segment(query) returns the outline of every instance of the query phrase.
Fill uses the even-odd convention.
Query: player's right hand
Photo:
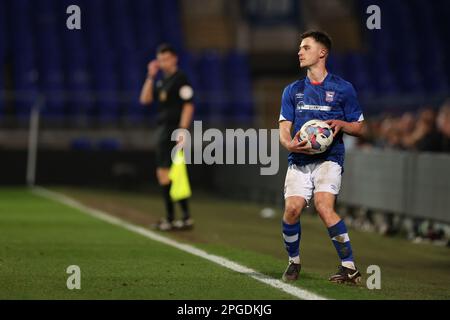
[[[157,60],[156,59],[149,62],[149,64],[147,66],[148,72],[148,76],[152,78],[154,78],[158,72],[159,70],[159,64]]]
[[[311,155],[313,154],[312,148],[306,144],[309,143],[305,140],[301,141],[299,140],[300,136],[300,132],[299,130],[289,144],[288,149],[291,152],[297,153],[301,153]]]

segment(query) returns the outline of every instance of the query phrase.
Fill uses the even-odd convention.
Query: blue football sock
[[[300,222],[293,224],[289,224],[283,221],[282,224],[282,228],[285,247],[287,251],[290,258],[294,258],[295,263],[299,263],[299,247],[301,236],[301,227]]]
[[[328,228],[328,232],[331,239],[341,260],[342,265],[347,266],[354,266],[354,262],[351,245],[346,226],[343,220],[340,220],[338,223]]]

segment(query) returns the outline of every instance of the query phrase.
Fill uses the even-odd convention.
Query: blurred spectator
[[[356,147],[362,149],[368,149],[372,148],[375,140],[376,135],[373,133],[377,131],[375,131],[374,126],[379,123],[373,121],[365,121],[365,122],[362,128],[362,132],[360,137],[356,138],[357,139],[356,143]]]
[[[414,130],[416,125],[415,120],[414,114],[411,112],[405,112],[400,118],[397,125],[400,132],[401,138],[400,136],[401,144],[401,145],[403,149],[407,149],[408,147],[407,142],[408,144],[408,138]]]
[[[388,146],[388,142],[390,139],[390,134],[393,134],[392,130],[394,123],[394,119],[392,116],[388,115],[381,120],[378,130],[378,134],[376,134],[375,145],[377,147],[382,148],[386,148],[390,146]]]
[[[369,148],[374,147],[384,149],[411,150],[434,152],[450,152],[450,100],[449,98],[437,112],[429,107],[422,109],[416,117],[412,112],[406,112],[399,116],[395,116],[386,114],[380,118],[370,119],[366,119],[362,135],[358,140],[356,144],[358,148]]]
[[[402,149],[402,133],[399,127],[398,128],[398,123],[397,121],[393,121],[390,125],[388,129],[386,135],[387,135],[386,146],[384,147],[391,149]]]
[[[405,141],[405,145],[408,149],[412,149],[420,151],[440,151],[441,147],[441,136],[436,127],[436,112],[430,108],[426,108],[419,113],[418,119],[414,130],[410,136],[406,137]]]
[[[438,113],[436,124],[437,124],[437,128],[441,135],[441,151],[446,152],[450,152],[450,100],[449,98],[440,109],[439,114]]]

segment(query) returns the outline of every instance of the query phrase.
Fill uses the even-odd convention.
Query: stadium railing
[[[341,191],[338,197],[338,204],[346,205],[395,214],[411,218],[428,219],[439,222],[450,223],[450,155],[442,153],[422,153],[402,151],[374,150],[354,150],[346,152],[345,167]],[[262,203],[283,204],[283,189],[285,174],[287,167],[287,154],[284,150],[280,150],[280,165],[278,174],[271,176],[259,176],[260,167],[255,165],[221,166],[214,171],[214,185],[217,190],[226,195],[246,200],[252,200]]]

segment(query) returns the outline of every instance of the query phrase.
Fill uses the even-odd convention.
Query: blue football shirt
[[[312,83],[308,77],[294,82],[289,85],[283,90],[280,116],[279,121],[291,121],[293,124],[292,138],[307,121],[315,119],[324,120],[330,120],[334,119],[349,122],[363,121],[364,117],[354,88],[352,84],[329,72],[323,82],[318,84]],[[334,139],[333,143],[324,153],[312,155],[291,152],[288,157],[289,164],[303,165],[326,160],[333,161],[343,167],[345,150],[342,130]]]

